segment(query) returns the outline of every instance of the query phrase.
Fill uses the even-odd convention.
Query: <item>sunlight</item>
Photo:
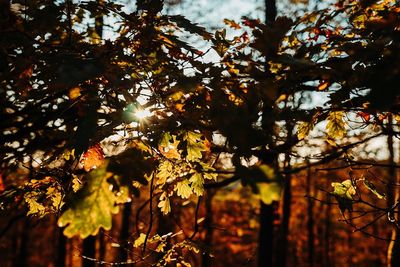
[[[146,118],[151,116],[152,114],[151,110],[145,109],[140,110],[142,109],[135,111],[134,114],[135,117],[140,120],[146,119]]]

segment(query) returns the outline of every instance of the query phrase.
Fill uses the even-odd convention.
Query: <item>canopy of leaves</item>
[[[83,238],[96,233],[100,227],[110,230],[112,214],[118,211],[116,204],[122,202],[110,188],[129,190],[126,199],[150,181],[151,190],[158,194],[158,206],[165,215],[172,211],[171,198],[176,196],[186,199],[202,196],[205,189],[226,185],[238,180],[251,187],[266,204],[279,199],[281,180],[288,164],[279,164],[279,154],[292,155],[300,141],[310,134],[319,122],[326,122],[327,140],[336,139],[332,150],[319,163],[324,163],[343,155],[356,144],[344,144],[351,118],[362,112],[362,128],[372,124],[382,133],[386,131],[387,114],[399,115],[400,108],[398,82],[400,56],[399,9],[393,1],[369,1],[365,4],[354,1],[306,15],[297,22],[282,17],[266,25],[257,20],[246,18],[240,23],[225,21],[232,27],[243,30],[238,36],[229,37],[224,29],[212,34],[182,16],[161,15],[162,1],[137,1],[138,10],[129,13],[112,1],[90,2],[34,0],[11,7],[9,1],[1,2],[0,39],[0,134],[4,144],[0,148],[0,164],[6,175],[13,172],[28,158],[38,157],[39,165],[33,175],[54,177],[54,184],[62,186],[66,203],[60,222],[67,236],[79,235]],[[181,39],[181,32],[202,37],[218,55],[215,65],[202,59],[204,53]],[[342,183],[333,183],[334,195],[342,202],[341,207],[350,210],[355,189],[349,179]],[[113,39],[101,39],[92,23],[96,15],[117,20]],[[44,209],[36,199],[48,187],[26,194],[22,189],[30,214],[42,214]],[[325,93],[328,98],[317,106],[305,102],[310,93],[315,94]],[[108,175],[103,158],[109,156]],[[145,119],[137,115],[144,110],[149,114]],[[230,164],[221,164],[223,157],[228,158]],[[292,132],[299,120],[297,136]],[[273,180],[266,184],[265,177]]]

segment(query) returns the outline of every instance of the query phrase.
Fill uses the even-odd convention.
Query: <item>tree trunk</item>
[[[260,223],[258,251],[258,267],[266,267],[273,266],[274,260],[274,224],[273,226],[274,219],[274,215],[275,205],[273,204],[267,205],[260,201]],[[276,15],[276,5],[275,0],[265,0],[265,23],[274,22]],[[277,155],[269,162],[263,162],[266,163],[271,163],[275,168],[277,164]],[[267,125],[262,127],[270,130],[273,129],[273,125]]]
[[[268,23],[275,21],[275,19],[277,15],[276,2],[276,0],[265,0],[265,22]]]
[[[90,236],[83,240],[83,246],[82,253],[83,255],[91,258],[95,258],[96,254],[96,237],[92,236]],[[98,14],[94,14],[95,18],[95,31],[97,35],[97,38],[101,39],[99,40],[93,40],[96,42],[100,43],[102,39],[103,35],[103,29],[104,25],[103,14],[102,14],[96,13]],[[82,266],[85,267],[90,267],[95,266],[95,262],[93,261],[82,259]],[[95,2],[99,5],[102,5],[104,1],[102,0],[98,0]]]
[[[128,259],[129,253],[129,245],[128,247],[129,241],[128,243],[130,236],[130,227],[131,207],[131,203],[129,202],[124,204],[122,218],[122,222],[120,234],[120,237],[119,237],[121,244],[119,255],[119,258],[121,262],[126,262]]]
[[[331,222],[330,218],[331,214],[331,208],[332,208],[331,204],[329,204],[327,204],[325,210],[325,214],[324,219],[325,223],[324,236],[323,241],[324,239],[323,259],[323,266],[326,267],[330,267],[331,265],[330,252],[331,239],[330,241]],[[329,196],[327,200],[329,203],[331,202],[331,198]]]
[[[21,233],[19,237],[19,245],[18,250],[16,254],[17,255],[13,263],[13,266],[17,267],[21,267],[28,266],[28,249],[27,244],[29,244],[29,230],[30,224],[28,218],[27,218],[21,223],[22,229]]]
[[[89,258],[94,259],[96,258],[96,237],[94,236],[90,236],[83,240],[82,251],[82,255]],[[82,258],[82,266],[85,267],[95,267],[96,264],[94,263],[97,263],[93,260]]]
[[[314,204],[313,200],[311,198],[312,194],[311,175],[311,168],[308,168],[307,171],[306,184],[307,206],[307,237],[308,245],[307,243],[308,249],[308,263],[310,267],[314,267],[314,254],[315,256],[314,242],[315,238],[314,233],[314,216],[313,212]]]
[[[204,228],[206,232],[205,235],[204,243],[211,248],[212,248],[213,240],[213,217],[212,204],[212,200],[215,194],[215,191],[211,189],[207,191],[207,195],[205,197],[205,215]],[[202,256],[202,267],[211,267],[213,262],[212,261],[213,257],[210,257],[210,253],[203,253]]]
[[[260,228],[259,237],[258,260],[258,267],[268,267],[273,266],[273,255],[274,233],[273,221],[274,219],[274,204],[268,205],[261,202],[260,213]]]
[[[105,261],[106,249],[106,243],[104,231],[100,231],[98,235],[99,249],[99,258],[98,256],[99,261]]]
[[[63,229],[56,226],[57,227],[56,231],[57,230],[58,239],[56,257],[55,262],[55,266],[60,267],[64,267],[66,266],[65,262],[66,258],[66,238],[63,233]]]
[[[388,128],[387,126],[388,134],[388,139],[387,139],[389,154],[389,163],[391,166],[389,169],[389,180],[387,186],[387,202],[388,208],[393,207],[392,211],[388,213],[393,219],[393,226],[391,236],[391,240],[388,247],[387,254],[387,267],[395,267],[400,266],[400,237],[398,221],[398,212],[399,210],[396,204],[399,199],[399,191],[396,185],[399,183],[398,178],[396,174],[395,162],[394,157],[394,150],[393,129],[392,124],[393,120],[391,114],[389,114],[388,119]]]
[[[281,223],[280,241],[278,247],[279,248],[277,260],[277,266],[286,267],[287,263],[288,247],[288,242],[289,228],[291,209],[291,201],[292,197],[291,186],[291,175],[287,174],[284,180],[283,201],[282,224]],[[289,170],[290,168],[290,156],[286,154],[286,169]]]

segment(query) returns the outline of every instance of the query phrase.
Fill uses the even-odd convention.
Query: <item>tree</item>
[[[141,256],[126,261],[139,262],[151,256],[153,250],[162,254],[159,264],[169,264],[173,259],[185,265],[184,251],[198,251],[197,230],[181,238],[175,233],[159,235],[152,230],[154,202],[164,215],[175,212],[174,199],[197,199],[204,195],[206,189],[219,188],[237,181],[250,188],[263,203],[261,215],[269,225],[261,227],[261,241],[268,241],[267,250],[260,243],[260,250],[272,253],[271,232],[262,232],[273,228],[273,201],[279,201],[283,177],[338,159],[342,160],[346,167],[378,163],[361,161],[350,154],[352,149],[388,132],[398,133],[390,129],[387,117],[400,115],[397,82],[399,56],[398,9],[392,2],[351,2],[308,14],[295,23],[291,19],[280,17],[265,24],[246,17],[240,23],[226,21],[231,27],[244,30],[238,37],[229,40],[224,29],[212,34],[180,15],[168,16],[161,13],[162,1],[137,1],[137,11],[125,12],[120,5],[105,1],[73,3],[36,0],[19,4],[1,3],[4,14],[1,24],[0,52],[1,112],[0,132],[5,143],[0,149],[0,164],[5,176],[24,166],[26,157],[33,157],[37,165],[28,167],[33,176],[22,181],[5,179],[9,187],[1,195],[4,208],[27,209],[27,215],[38,216],[62,212],[58,222],[67,237],[96,235],[100,228],[111,229],[113,214],[119,213],[119,207],[147,189],[149,197],[149,222],[145,232],[139,234],[133,246],[141,249]],[[365,201],[357,184],[362,182],[372,195],[382,197],[373,182],[351,177],[332,184],[334,195],[344,216],[351,213],[354,205],[368,205],[385,214],[392,212],[397,206],[379,207]],[[318,160],[291,165],[296,148],[321,122],[326,123],[324,139],[330,144]],[[178,30],[202,37],[219,56],[216,65],[201,59],[204,53],[179,39]],[[329,94],[329,99],[320,107],[303,105],[308,92]],[[118,26],[112,39],[104,39],[98,27],[108,19],[113,19]],[[377,133],[354,133],[347,130],[355,117],[357,128],[375,125]],[[216,163],[222,153],[229,155],[233,168],[227,169]],[[345,18],[344,26],[333,28],[336,21]],[[287,155],[285,167],[279,155]],[[295,123],[298,135],[291,135]],[[270,256],[265,264],[272,265]]]

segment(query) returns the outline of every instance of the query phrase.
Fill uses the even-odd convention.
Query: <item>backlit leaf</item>
[[[385,194],[383,193],[378,192],[378,191],[375,185],[370,181],[366,179],[363,182],[366,187],[374,194],[380,199],[381,199],[385,198]]]
[[[263,203],[267,205],[271,204],[274,201],[279,201],[280,199],[282,189],[279,183],[274,182],[272,183],[258,183],[257,185],[259,192],[258,196]]]
[[[191,193],[192,195],[192,190],[190,186],[190,184],[188,180],[184,180],[182,181],[177,183],[175,187],[176,187],[177,193],[177,195],[185,199],[190,197]]]
[[[299,140],[301,140],[307,137],[311,131],[312,131],[314,127],[314,123],[310,122],[303,122],[299,124],[298,129],[297,136]]]
[[[340,183],[338,182],[334,182],[331,184],[334,189],[333,194],[339,197],[346,198],[352,200],[354,195],[356,194],[356,189],[353,185],[352,181],[348,179]]]
[[[46,210],[44,206],[38,202],[38,197],[40,197],[40,194],[34,191],[33,191],[25,194],[24,197],[25,202],[28,204],[29,211],[28,211],[27,215],[35,215],[42,216],[45,214],[45,210]]]
[[[187,146],[187,160],[191,161],[195,161],[202,158],[202,152],[206,150],[204,140],[202,140],[202,134],[191,131],[188,131],[184,136],[184,140],[186,140]]]
[[[110,190],[112,189],[110,185],[107,181],[109,175],[106,171],[106,164],[103,164],[102,168],[99,168],[88,173],[85,178],[85,184],[83,188],[78,191],[69,208],[63,213],[59,219],[58,224],[61,227],[65,226],[64,233],[67,237],[78,235],[82,238],[85,238],[90,235],[95,235],[101,227],[107,230],[111,229],[112,221],[112,214],[116,214],[118,211],[118,206],[116,206],[116,195]]]
[[[103,163],[104,159],[104,154],[102,149],[99,144],[96,145],[91,147],[84,153],[82,157],[81,162],[85,171],[89,172],[89,171],[98,167]]]
[[[334,112],[330,112],[327,118],[328,124],[327,122],[326,128],[328,137],[333,138],[342,138],[345,134],[346,132],[344,118],[344,112],[340,111],[332,111]]]
[[[160,198],[160,200],[158,204],[158,206],[163,214],[165,215],[171,212],[171,209],[169,197],[165,194],[167,193],[163,193]]]
[[[191,182],[191,186],[193,190],[194,193],[198,196],[202,196],[204,192],[204,179],[201,174],[196,172],[191,177],[189,181]]]

